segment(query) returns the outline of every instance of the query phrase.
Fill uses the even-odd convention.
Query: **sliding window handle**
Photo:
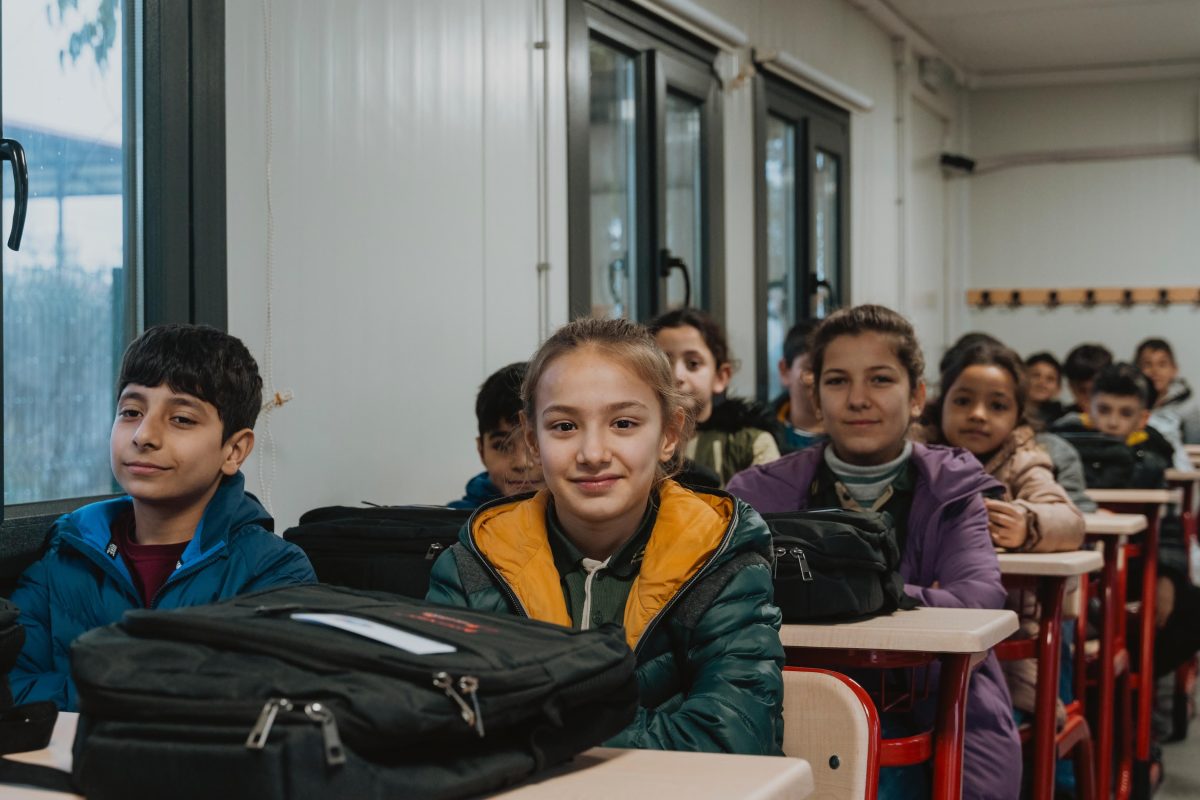
[[[14,181],[14,204],[12,224],[7,246],[14,251],[19,250],[25,221],[28,202],[28,168],[24,149],[18,141],[11,139],[0,139],[0,160],[11,161]]]
[[[683,259],[673,255],[669,249],[663,247],[660,251],[660,277],[665,279],[669,278],[673,270],[678,269],[683,276],[685,293],[684,308],[691,306],[691,279],[689,270]]]

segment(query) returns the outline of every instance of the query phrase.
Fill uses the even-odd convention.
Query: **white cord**
[[[265,255],[266,291],[265,336],[263,366],[266,377],[266,395],[278,398],[274,375],[273,342],[273,319],[272,310],[274,270],[274,227],[272,169],[273,148],[272,89],[272,17],[271,0],[263,0],[265,97],[265,168],[266,190],[266,240]],[[276,473],[276,446],[271,427],[271,417],[273,410],[279,406],[279,402],[264,403],[264,438],[262,454],[258,462],[258,474],[262,500],[269,513],[273,514],[271,492]]]

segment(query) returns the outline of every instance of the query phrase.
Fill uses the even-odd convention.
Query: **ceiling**
[[[1159,67],[1200,63],[1200,0],[884,0],[886,4],[935,44],[949,60],[975,77],[1015,75],[1038,72]]]

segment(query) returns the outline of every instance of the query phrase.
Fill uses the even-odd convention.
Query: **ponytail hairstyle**
[[[897,312],[879,305],[860,305],[855,307],[839,309],[826,318],[811,334],[809,348],[812,371],[817,386],[823,369],[825,354],[831,342],[840,336],[855,336],[870,332],[882,335],[890,340],[894,354],[906,372],[910,382],[910,392],[915,393],[923,378],[925,363],[923,354],[911,323]]]
[[[611,359],[634,374],[648,386],[659,400],[664,433],[676,426],[680,440],[671,459],[658,465],[657,473],[660,480],[672,477],[681,467],[686,443],[694,430],[694,419],[689,398],[677,388],[668,358],[657,345],[651,333],[643,325],[623,319],[580,318],[561,327],[542,344],[529,363],[521,392],[525,421],[530,436],[535,436],[538,383],[548,368],[557,358],[579,350],[591,349]]]

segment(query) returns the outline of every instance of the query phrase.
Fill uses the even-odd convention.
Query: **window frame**
[[[126,214],[125,253],[125,288],[127,307],[125,341],[147,327],[168,322],[204,323],[223,329],[227,328],[227,275],[225,141],[225,0],[127,0],[121,43],[125,63],[134,66],[125,75],[124,136],[126,152],[125,203],[135,203],[135,213]],[[113,494],[4,505],[0,519],[0,553],[24,552],[30,545],[29,530],[44,530],[58,516],[95,501],[119,495]],[[0,486],[3,480],[3,444],[0,440]],[[3,337],[0,329],[0,366],[3,358]]]
[[[770,375],[777,367],[768,354],[767,327],[767,295],[769,279],[768,246],[768,189],[765,175],[767,128],[771,115],[783,119],[796,128],[794,191],[795,263],[791,265],[796,290],[792,298],[792,324],[812,318],[810,301],[817,288],[815,277],[815,212],[813,201],[813,163],[815,152],[819,149],[838,157],[838,216],[836,290],[831,303],[833,308],[849,305],[851,296],[850,275],[850,219],[851,131],[850,112],[782,79],[760,71],[754,80],[755,247],[755,340],[757,397],[764,402],[769,402]]]
[[[702,100],[701,167],[701,192],[703,257],[700,264],[689,266],[693,273],[703,271],[702,297],[691,297],[691,305],[704,308],[723,324],[725,316],[725,278],[723,102],[720,79],[715,67],[719,50],[637,7],[617,0],[567,0],[568,238],[568,301],[571,317],[591,315],[590,113],[589,44],[593,37],[635,59],[638,123],[635,153],[639,167],[635,189],[637,226],[632,247],[637,250],[638,280],[636,319],[646,322],[656,315],[664,283],[659,274],[666,245],[665,124],[667,92]]]

